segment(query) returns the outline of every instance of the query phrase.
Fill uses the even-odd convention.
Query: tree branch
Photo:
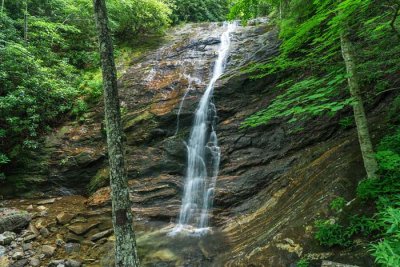
[[[392,29],[398,37],[400,40],[400,32],[396,29],[395,24],[396,21],[399,15],[400,8],[400,4],[398,4],[396,8],[395,7],[393,17],[390,23],[390,25]]]
[[[396,88],[392,88],[381,91],[375,94],[378,95],[391,91],[400,89],[400,87],[394,87]]]

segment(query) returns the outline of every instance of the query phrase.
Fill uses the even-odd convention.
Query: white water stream
[[[195,113],[195,117],[187,146],[187,166],[183,197],[178,222],[170,234],[173,235],[183,231],[195,235],[200,235],[209,231],[208,223],[209,219],[209,213],[212,206],[213,197],[219,168],[220,156],[220,150],[215,129],[217,116],[215,106],[212,101],[213,90],[216,82],[223,73],[229,53],[231,42],[230,35],[236,28],[236,23],[223,23],[224,31],[220,38],[221,42],[218,51],[218,57],[215,63],[212,77],[199,103],[199,105]]]

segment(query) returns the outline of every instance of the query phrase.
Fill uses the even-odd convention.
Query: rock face
[[[362,266],[373,266],[371,259],[365,255],[365,250],[357,250],[347,253],[328,254],[313,240],[313,222],[320,216],[329,214],[328,203],[338,195],[350,200],[354,197],[356,184],[365,176],[356,135],[354,129],[342,129],[338,124],[340,117],[351,115],[349,108],[338,115],[289,124],[280,120],[252,129],[240,129],[240,123],[251,114],[267,106],[276,96],[275,77],[254,80],[239,70],[250,63],[267,60],[277,54],[279,44],[276,30],[268,22],[239,28],[232,36],[232,47],[225,74],[217,84],[214,94],[214,102],[218,111],[219,120],[217,131],[222,155],[213,212],[212,225],[221,229],[223,236],[216,243],[223,239],[228,248],[214,255],[199,241],[199,256],[207,266],[220,266],[289,266],[305,256],[318,260],[327,259]],[[222,29],[220,24],[205,24],[181,26],[169,33],[163,46],[142,58],[133,58],[131,67],[120,77],[119,84],[126,141],[127,164],[133,210],[137,220],[166,224],[176,219],[181,202],[185,172],[186,149],[184,143],[188,138],[195,109],[210,77]],[[86,117],[86,122],[82,124],[71,122],[64,125],[47,138],[43,150],[32,156],[40,167],[29,168],[30,173],[24,174],[35,178],[34,184],[44,190],[48,189],[44,183],[57,185],[57,192],[63,194],[80,191],[92,180],[107,179],[107,167],[105,141],[102,131],[102,107],[100,102]],[[91,234],[91,223],[82,223],[61,214],[57,218],[59,224],[66,224],[71,232],[65,237],[66,242],[80,242],[83,234],[97,240],[104,240],[112,232]],[[148,243],[157,249],[156,254],[142,253],[154,257],[146,259],[150,267],[152,261],[181,263],[172,251],[141,237],[138,242]],[[110,188],[105,187],[97,191],[87,202],[91,208],[109,206]],[[376,119],[384,110],[384,100],[370,108],[371,120],[375,121],[373,134],[379,135],[379,124]],[[186,266],[198,266],[192,262]],[[165,231],[158,236],[167,236]]]
[[[31,219],[31,217],[27,212],[19,210],[13,209],[4,208],[0,208],[0,233],[2,233],[6,231],[11,231],[20,230],[28,225]]]

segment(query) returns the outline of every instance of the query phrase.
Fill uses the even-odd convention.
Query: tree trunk
[[[359,79],[358,74],[356,68],[354,53],[351,42],[346,34],[347,33],[342,33],[340,37],[341,41],[342,55],[346,66],[348,78],[348,82],[350,93],[353,99],[353,108],[357,131],[363,159],[364,164],[367,174],[367,178],[377,178],[376,174],[378,169],[378,165],[375,156],[369,132],[367,119],[360,90]]]
[[[24,41],[27,42],[28,38],[28,3],[27,1],[29,0],[25,0],[25,4],[24,21]]]
[[[3,14],[4,4],[5,0],[2,0],[1,9],[1,14]]]
[[[139,266],[139,261],[137,256],[135,236],[132,222],[131,203],[129,196],[126,171],[125,168],[123,142],[123,133],[121,121],[120,108],[118,96],[116,68],[114,60],[112,40],[108,25],[108,20],[105,0],[93,0],[94,6],[94,11],[97,27],[101,59],[104,91],[105,115],[107,130],[107,139],[109,160],[110,172],[110,181],[112,193],[112,212],[114,231],[116,239],[115,252],[116,267],[135,267]]]

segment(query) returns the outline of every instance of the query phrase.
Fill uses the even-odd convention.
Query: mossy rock
[[[4,208],[0,208],[0,233],[2,233],[6,231],[11,231],[11,232],[25,228],[29,223],[31,221],[31,217],[29,213],[28,212],[15,209]]]
[[[93,193],[100,188],[104,187],[109,185],[109,169],[108,167],[104,167],[106,168],[99,169],[96,174],[96,175],[92,177],[89,183],[88,187],[88,191],[91,193]]]

